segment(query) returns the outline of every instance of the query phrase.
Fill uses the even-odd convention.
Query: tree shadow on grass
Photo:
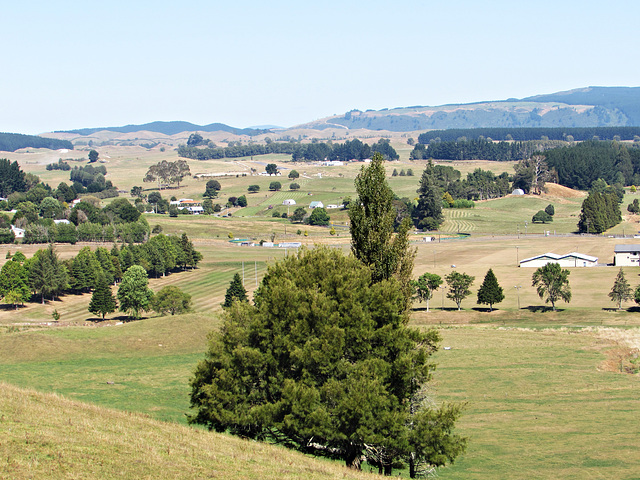
[[[553,307],[544,305],[546,306],[530,306],[523,308],[527,310],[528,310],[533,313],[540,313],[553,312]],[[560,312],[564,311],[564,309],[556,307],[556,312]]]
[[[24,308],[28,307],[26,305],[18,304],[16,309],[16,304],[0,304],[0,311],[18,311],[23,308]]]
[[[125,323],[134,322],[132,321],[142,320],[147,317],[142,317],[136,320],[134,317],[126,315],[118,315],[120,316],[108,317],[105,318],[99,317],[86,318],[86,322],[99,323],[111,321],[119,321]]]
[[[493,309],[488,308],[490,307],[472,307],[471,310],[479,312],[491,313],[494,312],[499,311],[499,309],[495,307],[493,307]]]

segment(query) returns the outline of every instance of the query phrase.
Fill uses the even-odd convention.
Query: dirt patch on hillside
[[[611,329],[600,329],[597,333],[598,337],[615,342],[615,346],[606,352],[607,359],[600,364],[600,369],[605,371],[621,373],[636,374],[640,373],[640,330],[636,329],[631,330]]]
[[[545,191],[542,195],[543,197],[546,196],[560,198],[573,199],[578,198],[582,198],[588,195],[584,192],[576,190],[554,183],[545,183]]]

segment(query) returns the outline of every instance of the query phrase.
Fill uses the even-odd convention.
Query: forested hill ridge
[[[296,128],[322,129],[340,127],[347,129],[358,129],[400,131],[410,131],[434,129],[505,128],[580,127],[640,126],[640,87],[588,87],[568,91],[517,99],[436,106],[417,106],[378,110],[352,110],[341,116],[330,117],[299,126]]]
[[[128,125],[120,127],[111,127],[89,128],[65,131],[58,131],[54,133],[71,133],[81,135],[90,135],[97,132],[106,130],[119,133],[131,133],[141,131],[149,131],[169,135],[173,135],[184,132],[210,132],[223,131],[238,135],[246,135],[253,136],[262,134],[270,131],[265,129],[247,128],[242,129],[233,127],[220,123],[213,123],[203,126],[183,121],[158,121],[139,125]]]
[[[66,140],[61,140],[31,135],[27,135],[15,133],[0,133],[0,151],[14,152],[19,149],[28,148],[68,149],[71,150],[74,148],[71,142]]]

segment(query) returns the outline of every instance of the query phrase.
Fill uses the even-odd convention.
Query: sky
[[[640,86],[640,64],[635,57],[640,41],[636,19],[640,18],[640,2],[620,0],[614,2],[561,0],[549,1],[429,1],[325,0],[321,2],[245,0],[223,1],[112,0],[108,2],[26,0],[6,3],[1,8],[0,132],[36,134],[50,131],[180,120],[202,125],[217,122],[237,127],[272,125],[288,127],[356,109],[377,109],[419,105],[436,105],[516,98],[589,86]]]

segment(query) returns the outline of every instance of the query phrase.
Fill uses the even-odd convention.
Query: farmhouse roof
[[[615,245],[614,252],[615,253],[623,253],[636,252],[640,252],[640,244],[625,244],[621,245]]]
[[[543,258],[548,258],[554,260],[561,260],[567,258],[576,258],[587,261],[592,262],[597,262],[598,259],[599,258],[576,252],[572,252],[567,254],[561,255],[549,252],[547,253],[521,260],[520,263],[524,263],[535,260]]]

